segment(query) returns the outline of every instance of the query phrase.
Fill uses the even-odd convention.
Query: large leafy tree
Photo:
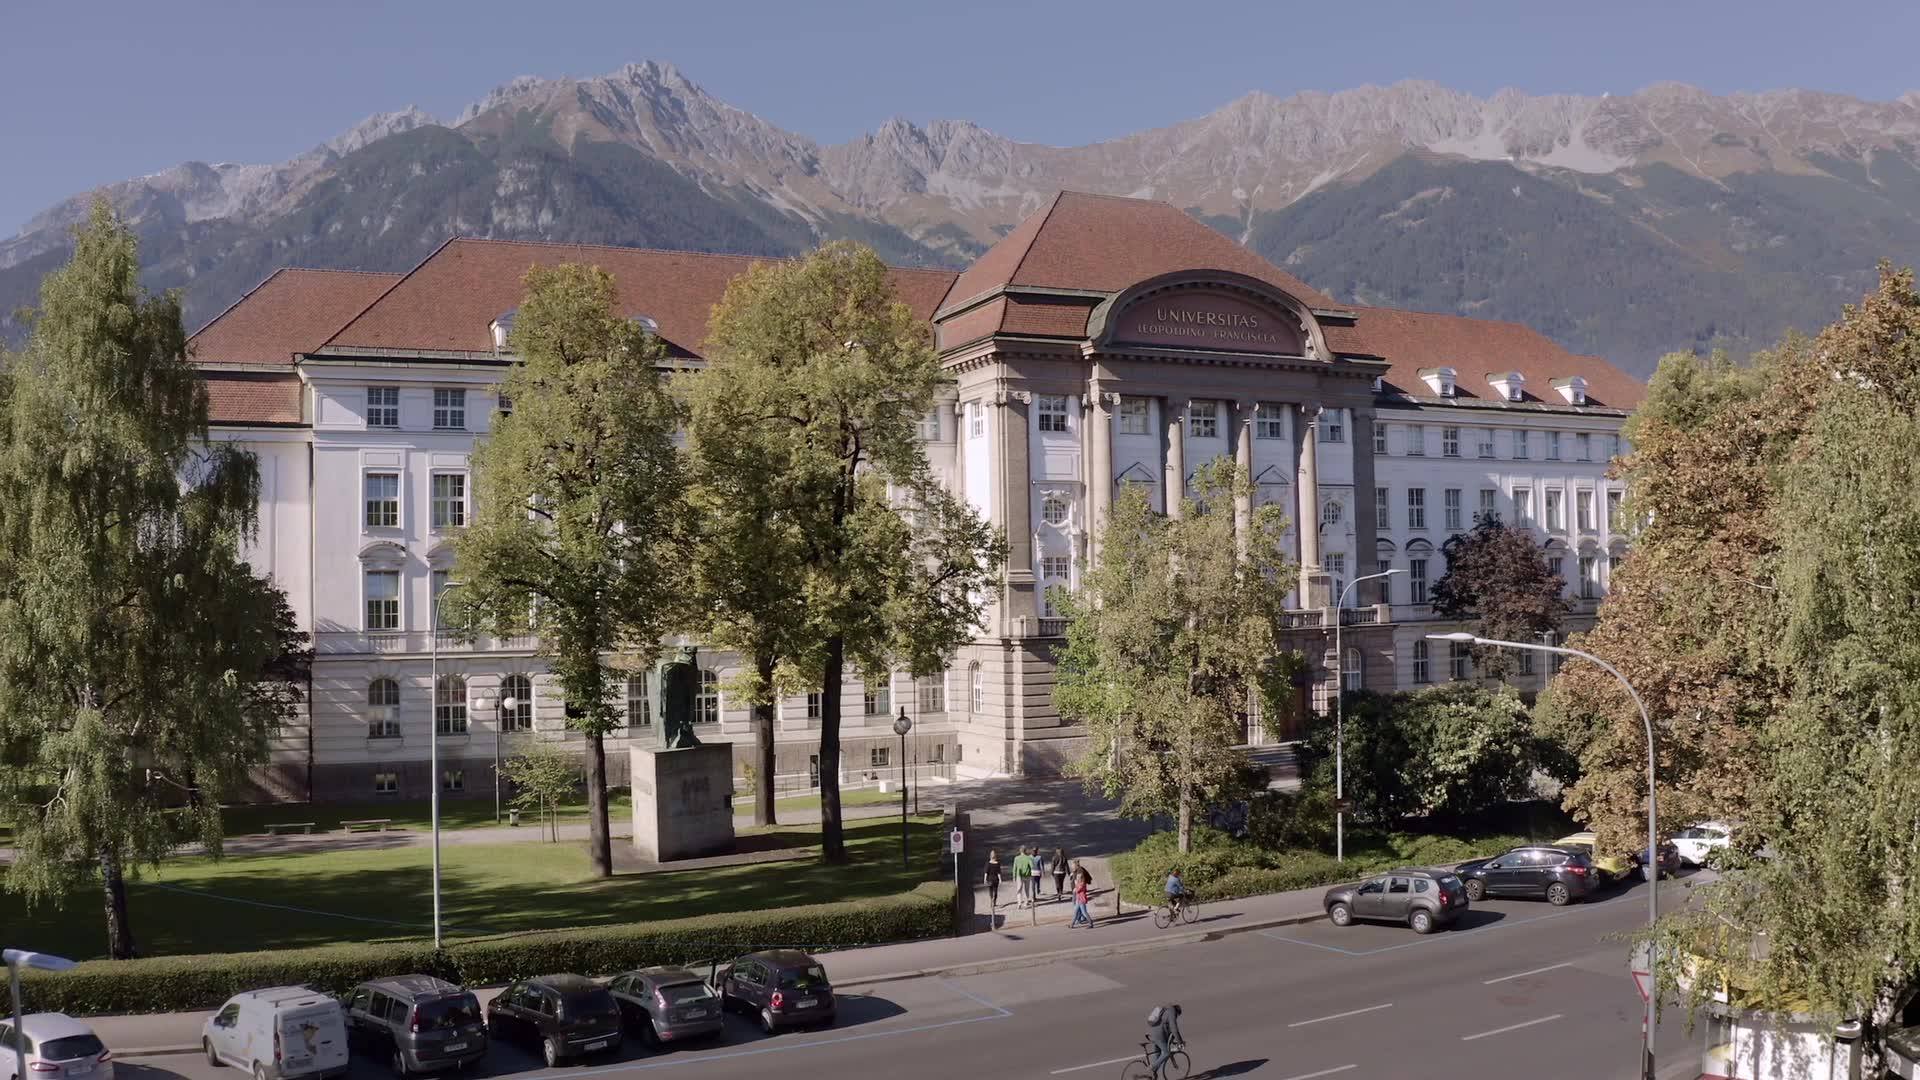
[[[1571,607],[1562,595],[1566,583],[1555,573],[1529,530],[1504,524],[1497,516],[1482,517],[1469,532],[1450,537],[1441,548],[1447,560],[1447,570],[1431,589],[1430,601],[1436,614],[1449,618],[1478,620],[1481,636],[1529,642],[1558,631]],[[1480,649],[1475,661],[1490,678],[1501,678],[1510,662],[1501,649]]]
[[[752,655],[764,702],[780,678],[819,688],[823,859],[845,861],[838,777],[843,680],[850,665],[872,680],[900,665],[921,673],[943,670],[954,649],[978,630],[986,595],[1005,556],[1005,542],[967,506],[936,484],[917,427],[946,381],[926,327],[893,293],[885,267],[869,249],[845,242],[826,246],[803,261],[760,263],[732,282],[713,315],[704,349],[709,366],[690,380],[694,420],[690,436],[706,501],[751,484],[759,490],[721,511],[740,516],[709,523],[718,537],[762,528],[737,572],[758,578],[712,593],[724,602],[713,629]],[[713,443],[721,438],[738,444],[722,456]],[[754,611],[761,597],[781,599]],[[772,771],[761,766],[763,792]]]
[[[1256,508],[1243,543],[1236,544],[1234,495],[1245,493],[1249,480],[1223,459],[1199,469],[1181,517],[1156,515],[1136,489],[1123,491],[1104,526],[1100,560],[1084,572],[1080,590],[1055,597],[1068,622],[1066,647],[1059,661],[1054,699],[1064,718],[1086,726],[1087,752],[1071,766],[1091,786],[1120,799],[1123,814],[1176,817],[1180,852],[1190,851],[1194,813],[1235,783],[1244,758],[1233,749],[1242,736],[1241,717],[1256,700],[1269,717],[1291,707],[1289,668],[1278,655],[1277,632],[1291,575],[1281,536],[1285,521],[1277,507]]]
[[[222,836],[218,806],[242,790],[249,768],[267,761],[270,737],[293,712],[305,646],[283,594],[242,560],[240,551],[255,526],[259,483],[253,455],[230,443],[208,441],[206,392],[189,361],[176,297],[147,295],[139,288],[136,240],[102,203],[96,205],[68,265],[47,276],[26,349],[0,362],[0,813],[15,826],[16,857],[5,884],[33,901],[56,899],[89,880],[101,889],[108,951],[115,959],[136,955],[125,879],[185,842],[198,841],[218,855]]]
[[[678,413],[657,369],[666,359],[665,347],[642,324],[619,313],[613,278],[598,268],[566,265],[529,270],[511,341],[519,360],[501,386],[514,405],[474,451],[477,509],[473,523],[457,541],[458,570],[468,587],[448,597],[448,620],[497,633],[534,632],[567,701],[567,724],[587,736],[590,857],[596,874],[612,874],[605,738],[625,721],[615,700],[627,669],[643,666],[675,621],[685,582],[684,503],[674,438]]]
[[[1460,681],[1408,693],[1351,692],[1347,697],[1342,733],[1344,737],[1344,789],[1358,819],[1388,826],[1415,814],[1461,817],[1480,812],[1526,794],[1539,756],[1539,747],[1521,699],[1511,686],[1488,687]],[[1332,718],[1318,717],[1309,733],[1303,763],[1307,768],[1307,786],[1330,796],[1335,786]]]

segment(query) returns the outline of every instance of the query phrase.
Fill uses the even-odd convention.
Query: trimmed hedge
[[[1130,851],[1113,859],[1113,871],[1124,898],[1133,903],[1154,904],[1163,899],[1166,877],[1175,866],[1182,870],[1185,883],[1201,902],[1222,900],[1337,884],[1396,867],[1447,865],[1490,854],[1528,842],[1522,836],[1494,835],[1466,839],[1418,834],[1349,835],[1348,859],[1342,864],[1330,854],[1314,850],[1262,848],[1208,828],[1195,828],[1191,853],[1179,854],[1175,832],[1156,833]]]
[[[424,942],[382,942],[246,953],[183,955],[120,961],[89,961],[63,973],[23,973],[24,993],[34,1011],[58,1011],[79,1015],[166,1012],[213,1008],[240,991],[275,985],[308,985],[337,995],[365,980],[400,974],[433,974],[471,987],[502,983],[526,976],[564,971],[597,976],[650,965],[722,959],[772,946],[821,951],[887,942],[945,936],[953,932],[954,885],[928,881],[909,893],[843,902],[613,926],[505,934],[451,941],[439,952]],[[11,1010],[10,996],[0,981],[0,1012]]]

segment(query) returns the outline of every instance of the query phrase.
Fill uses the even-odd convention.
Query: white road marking
[[[1358,1064],[1348,1064],[1305,1074],[1300,1074],[1284,1080],[1314,1080],[1314,1078],[1323,1077],[1343,1072],[1356,1068]]]
[[[1510,980],[1543,973],[1572,966],[1572,962],[1565,962],[1483,981],[1483,985],[1491,985]]]
[[[1288,1028],[1296,1028],[1313,1024],[1355,1016],[1392,1007],[1392,1003],[1384,1003],[1379,1005],[1363,1008],[1317,1018],[1290,1023]]]
[[[1126,1057],[1119,1058],[1051,1070],[1050,1075],[1062,1075],[1088,1069],[1140,1059],[1141,1054],[1134,1054]]]
[[[1563,1018],[1563,1014],[1554,1014],[1547,1016],[1471,1035],[1462,1036],[1460,1041],[1471,1041],[1491,1036],[1505,1033],[1549,1022]]]

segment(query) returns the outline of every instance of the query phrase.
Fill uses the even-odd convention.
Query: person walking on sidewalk
[[[1055,887],[1054,895],[1056,900],[1063,898],[1066,894],[1066,881],[1068,873],[1068,859],[1064,847],[1058,847],[1055,852],[1050,865]]]
[[[998,904],[997,898],[1001,877],[1001,865],[998,859],[997,850],[990,850],[985,866],[984,878],[989,897],[989,906],[990,912],[997,910]]]
[[[1028,907],[1029,869],[1030,858],[1026,849],[1021,848],[1013,861],[1012,868],[1018,892],[1016,907]]]
[[[1042,880],[1045,868],[1040,849],[1036,846],[1032,850],[1030,866],[1031,884],[1031,899],[1037,905],[1042,887]]]
[[[1083,873],[1075,874],[1075,880],[1073,893],[1074,911],[1069,928],[1085,927],[1092,928],[1093,924],[1088,906],[1089,896],[1087,880]]]

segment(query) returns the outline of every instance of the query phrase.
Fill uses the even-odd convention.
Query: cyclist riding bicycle
[[[1180,875],[1178,868],[1171,871],[1165,885],[1165,894],[1168,906],[1173,911],[1177,913],[1191,894],[1187,890]]]
[[[1152,1076],[1157,1079],[1162,1076],[1163,1069],[1175,1050],[1184,1046],[1184,1039],[1177,1022],[1183,1009],[1177,1004],[1167,1004],[1155,1007],[1149,1015],[1147,1037],[1151,1045],[1151,1054],[1148,1061]]]

